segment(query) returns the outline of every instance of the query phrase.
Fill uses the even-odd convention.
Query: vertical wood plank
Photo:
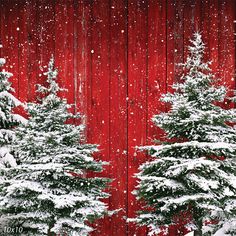
[[[37,32],[38,36],[37,55],[38,59],[37,82],[40,84],[45,84],[45,76],[43,76],[43,73],[48,70],[47,69],[49,60],[50,60],[51,56],[55,54],[55,18],[54,20],[55,14],[55,9],[54,0],[38,0],[38,7],[39,11],[38,15]],[[72,62],[68,61],[68,65]],[[72,15],[71,17],[73,21],[73,19]],[[67,33],[66,31],[65,34]]]
[[[167,72],[166,83],[166,88],[167,92],[172,92],[173,90],[171,87],[172,83],[173,84],[175,77],[175,33],[174,29],[175,21],[175,2],[171,0],[168,0],[167,3],[166,9],[167,19],[167,23],[166,21],[167,27],[166,46],[167,53],[166,51],[167,61],[167,69],[166,74]]]
[[[221,83],[229,89],[231,90],[235,88],[235,52],[234,29],[234,24],[235,16],[234,1],[224,0],[219,0],[219,27],[218,32],[219,42],[220,42],[218,47],[219,53],[219,58],[218,56],[219,64],[219,76],[221,79]],[[233,108],[234,104],[226,100],[224,106],[227,108]],[[233,96],[233,90],[228,94]]]
[[[160,100],[162,94],[166,93],[167,83],[166,85],[167,67],[166,61],[167,59],[167,24],[167,9],[166,2],[161,0],[150,0],[148,8],[148,87],[147,94],[148,104],[147,117],[148,121],[147,134],[149,143],[156,139],[159,140],[163,134],[161,130],[154,125],[151,119],[154,115],[165,111],[165,104],[162,102]]]
[[[188,46],[190,42],[188,41],[191,39],[194,32],[194,0],[184,1],[183,12],[184,17],[183,34],[183,39],[184,37],[183,44],[183,52],[184,50],[183,62],[185,62],[187,58],[188,52]]]
[[[89,3],[83,0],[77,1],[74,4],[75,9],[74,22],[74,41],[75,39],[74,48],[74,67],[75,89],[76,95],[75,97],[76,111],[80,112],[83,117],[82,122],[87,125],[87,120],[88,109],[87,104],[90,99],[88,91],[91,69],[91,62],[90,58],[91,52],[91,34],[89,30],[90,28],[91,8]],[[86,132],[87,128],[85,131]]]
[[[28,38],[28,42],[27,59],[27,63],[28,83],[28,97],[27,101],[36,101],[36,95],[35,90],[36,92],[37,76],[38,67],[37,52],[38,36],[37,27],[38,13],[37,4],[37,0],[33,0],[31,1],[26,1],[26,9],[27,17],[28,26],[27,24]]]
[[[0,0],[0,46],[1,44],[0,49],[0,56],[2,59],[3,55],[2,49],[3,51],[2,46],[2,42],[3,44],[2,40],[3,32],[2,34],[3,22],[3,6],[4,8],[3,2],[4,1]]]
[[[186,61],[188,54],[188,47],[190,44],[189,40],[193,38],[193,34],[196,32],[201,32],[201,26],[200,17],[202,22],[203,20],[203,16],[201,13],[201,0],[191,0],[189,1],[185,1],[184,6],[184,45],[183,43],[184,51],[184,62]],[[205,27],[208,27],[208,16],[206,15],[204,15],[204,22],[206,23]],[[208,6],[208,0],[204,1],[205,5]]]
[[[136,211],[140,209],[140,204],[136,201],[135,197],[132,193],[137,183],[136,179],[134,178],[134,174],[138,172],[139,165],[145,161],[145,154],[141,153],[137,153],[136,146],[141,146],[146,144],[147,132],[147,58],[147,25],[148,21],[147,16],[148,9],[147,8],[148,2],[139,0],[135,1],[131,0],[128,3],[128,76],[128,97],[129,101],[128,110],[128,205],[128,217],[132,218],[136,215]],[[128,235],[144,235],[147,233],[141,228],[135,228],[134,224],[129,224]]]
[[[55,46],[55,61],[59,71],[59,83],[61,87],[67,89],[60,94],[66,98],[69,104],[74,104],[75,99],[74,78],[73,67],[74,69],[73,50],[73,42],[74,44],[73,35],[73,30],[74,26],[73,17],[74,13],[73,6],[73,0],[55,0],[55,39],[56,37]]]
[[[28,60],[27,56],[28,52],[28,32],[27,11],[27,4],[26,0],[24,0],[19,2],[18,10],[19,18],[19,23],[20,29],[18,37],[18,62],[19,60],[18,67],[18,89],[19,87],[18,94],[18,98],[23,102],[27,101],[28,95],[27,97],[28,91],[28,72],[27,68]]]
[[[179,63],[183,63],[184,57],[184,0],[172,0],[174,1],[175,9],[175,15],[174,34],[174,42],[175,46],[174,53],[174,81],[178,81],[180,79],[182,72],[182,68],[183,67],[179,66]]]
[[[236,13],[235,11],[233,15],[234,21],[234,39],[235,55],[234,70],[235,72],[236,70]],[[234,74],[234,90],[236,90],[236,74]],[[233,3],[235,4],[232,4],[233,9],[236,9],[236,2]],[[234,109],[236,106],[236,104],[234,104]]]
[[[9,80],[12,84],[12,86],[16,92],[12,93],[16,96],[18,95],[18,36],[20,29],[18,19],[18,4],[16,0],[7,0],[3,2],[2,3],[2,16],[1,14],[2,21],[2,25],[1,29],[2,33],[2,44],[3,46],[2,51],[2,55],[6,60],[6,64],[4,65],[4,69],[12,73],[13,75]]]
[[[110,149],[111,177],[114,179],[112,183],[110,207],[113,209],[122,209],[118,214],[112,217],[112,222],[111,227],[112,235],[126,235],[127,229],[126,221],[127,211],[127,157],[127,147],[128,143],[127,136],[127,66],[127,17],[126,1],[118,0],[111,0],[110,9],[111,13],[110,14],[110,58]]]
[[[110,94],[109,90],[110,78],[110,66],[109,62],[110,54],[110,7],[109,0],[100,1],[96,0],[91,2],[92,11],[91,14],[91,48],[90,52],[91,62],[91,82],[89,89],[90,89],[91,99],[88,103],[89,107],[88,114],[88,131],[87,133],[89,142],[100,144],[100,152],[96,157],[105,161],[110,161],[110,148],[109,144],[110,138],[109,111],[110,105],[109,98]],[[112,235],[111,228],[111,221],[106,218],[96,222],[96,230],[94,233],[97,235]],[[109,164],[102,173],[102,176],[111,177],[111,167]],[[110,206],[111,201],[111,197],[107,202]]]
[[[213,73],[215,73],[217,77],[218,75],[218,53],[219,55],[218,46],[219,42],[218,35],[218,29],[219,31],[218,25],[219,27],[218,20],[219,20],[218,13],[219,6],[218,5],[218,1],[213,0],[209,0],[209,30],[210,32],[208,36],[209,36],[209,40],[208,43],[210,57],[212,62],[211,66]],[[203,31],[204,27],[202,30]]]
[[[205,60],[211,60],[210,55],[211,57],[209,45],[210,40],[210,36],[212,29],[211,30],[210,17],[210,1],[208,0],[206,1],[201,1],[202,6],[201,13],[201,30],[202,38],[204,42],[206,47],[205,50]],[[213,1],[216,2],[218,1]]]

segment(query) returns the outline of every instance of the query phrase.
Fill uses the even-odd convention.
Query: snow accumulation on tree
[[[19,115],[13,112],[13,109],[18,106],[23,104],[13,95],[14,91],[9,80],[13,76],[12,73],[8,72],[3,69],[0,72],[0,167],[15,166],[16,162],[13,156],[10,152],[9,148],[13,141],[15,137],[14,127],[18,125],[26,122],[26,119]],[[0,67],[3,67],[7,61],[3,58],[0,58]]]
[[[195,33],[190,45],[187,60],[183,65],[184,71],[179,81],[173,85],[174,92],[162,95],[161,100],[172,106],[168,112],[155,115],[152,120],[159,127],[165,131],[166,142],[157,141],[156,145],[140,147],[141,150],[148,150],[153,159],[141,165],[137,177],[139,182],[137,188],[134,192],[138,199],[143,199],[146,203],[146,210],[139,212],[137,218],[133,219],[139,224],[148,226],[150,235],[157,235],[163,226],[168,232],[168,227],[176,223],[175,221],[181,213],[187,211],[191,214],[190,221],[186,226],[190,231],[195,230],[201,235],[213,235],[215,231],[228,221],[227,235],[236,235],[235,223],[236,205],[236,131],[232,124],[236,119],[235,109],[225,109],[218,105],[226,99],[227,89],[223,86],[216,86],[217,81],[210,68],[210,62],[204,62],[204,53],[205,47],[200,33]],[[214,221],[218,224],[208,224]]]
[[[101,199],[107,198],[108,194],[103,191],[110,179],[95,177],[86,177],[86,171],[101,172],[105,163],[94,159],[93,154],[98,151],[98,146],[93,144],[87,144],[84,139],[83,133],[84,127],[82,124],[77,126],[68,122],[68,120],[79,119],[81,115],[68,112],[72,105],[67,104],[66,100],[59,97],[58,93],[62,90],[57,83],[57,71],[54,67],[54,59],[52,58],[49,63],[48,72],[44,73],[47,77],[47,87],[39,85],[37,91],[40,94],[39,103],[29,103],[26,108],[29,115],[29,121],[16,129],[16,139],[13,147],[16,153],[17,164],[14,168],[10,168],[1,170],[6,179],[0,184],[1,195],[0,202],[0,211],[1,217],[9,227],[22,227],[22,232],[18,235],[51,235],[64,233],[69,236],[84,236],[94,229],[87,223],[104,216],[107,212],[107,206]]]

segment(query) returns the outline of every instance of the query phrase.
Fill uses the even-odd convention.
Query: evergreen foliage
[[[16,162],[13,156],[10,152],[9,146],[11,145],[15,137],[15,133],[13,129],[18,125],[27,122],[21,115],[14,113],[13,109],[23,104],[12,94],[15,92],[11,85],[11,82],[8,80],[14,75],[11,73],[4,70],[0,70],[0,167],[16,166]],[[7,61],[3,58],[0,58],[0,67],[3,67]]]
[[[0,212],[11,227],[22,227],[22,232],[15,235],[36,235],[40,236],[45,235],[54,235],[64,232],[69,236],[85,236],[93,229],[87,224],[98,218],[103,217],[107,210],[107,205],[100,200],[109,196],[103,190],[109,181],[108,179],[96,177],[86,177],[87,171],[101,172],[105,163],[101,161],[97,161],[93,158],[93,154],[99,150],[97,145],[85,143],[83,135],[84,126],[71,124],[67,120],[80,119],[79,113],[75,115],[68,111],[71,107],[66,100],[59,97],[58,93],[62,90],[57,83],[57,71],[54,67],[54,61],[52,57],[49,63],[48,72],[44,73],[47,77],[47,87],[39,85],[37,91],[40,95],[39,103],[29,103],[27,106],[29,117],[27,124],[21,125],[16,131],[16,139],[14,149],[17,155],[17,160],[18,164],[15,168],[11,168],[4,172],[6,177],[4,182],[0,186],[2,192],[0,202]]]
[[[135,192],[137,198],[145,200],[147,209],[139,213],[135,221],[141,225],[147,225],[149,228],[149,235],[156,235],[160,230],[160,226],[166,226],[166,228],[175,223],[175,219],[185,211],[190,211],[192,219],[186,226],[189,230],[197,230],[203,233],[203,235],[212,235],[213,225],[205,225],[206,221],[210,222],[218,220],[219,222],[215,227],[220,227],[221,223],[227,219],[231,219],[235,218],[236,201],[236,163],[235,159],[236,149],[236,131],[229,122],[235,122],[235,109],[223,109],[219,104],[226,98],[226,88],[223,86],[215,86],[216,78],[212,73],[210,67],[210,62],[204,62],[204,54],[205,46],[199,33],[195,33],[189,49],[187,60],[183,65],[184,71],[180,81],[173,85],[174,92],[163,95],[161,100],[171,106],[170,111],[156,115],[152,119],[154,123],[165,131],[166,142],[159,142],[157,145],[141,147],[140,150],[148,150],[154,159],[145,163],[140,166],[140,171],[137,175],[139,183]],[[231,230],[231,235],[234,235]]]

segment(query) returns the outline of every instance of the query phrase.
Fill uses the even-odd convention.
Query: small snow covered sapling
[[[86,177],[86,171],[92,171],[99,172],[103,170],[104,162],[95,160],[92,156],[98,149],[97,145],[89,144],[85,143],[83,135],[84,125],[74,125],[67,122],[70,119],[75,119],[80,118],[79,114],[75,115],[69,112],[71,105],[67,104],[66,100],[59,97],[58,92],[62,90],[57,83],[57,70],[54,69],[54,61],[52,57],[49,64],[47,75],[47,87],[40,85],[37,91],[41,94],[39,103],[29,103],[27,110],[29,114],[29,118],[28,123],[19,127],[17,131],[15,146],[18,156],[19,165],[15,168],[7,172],[8,178],[3,189],[5,196],[0,204],[1,212],[7,219],[10,225],[18,226],[22,227],[23,231],[22,235],[52,235],[64,232],[69,236],[86,236],[92,229],[87,223],[104,216],[108,210],[106,204],[100,200],[109,196],[103,190],[109,181],[108,179],[96,177]]]
[[[175,219],[184,212],[187,211],[191,214],[190,221],[186,226],[189,230],[196,230],[199,235],[212,235],[213,225],[205,224],[207,222],[219,222],[216,227],[220,227],[221,222],[235,217],[236,189],[236,131],[229,122],[235,122],[235,109],[227,110],[216,104],[225,100],[226,96],[226,87],[215,85],[216,80],[209,67],[210,63],[203,61],[205,46],[199,33],[195,33],[191,44],[188,48],[189,52],[186,63],[183,64],[184,70],[183,74],[179,81],[173,85],[174,92],[163,95],[161,100],[166,103],[171,105],[170,110],[165,113],[161,113],[153,117],[153,122],[165,131],[165,135],[166,141],[152,146],[141,147],[141,150],[148,150],[154,160],[148,161],[140,166],[140,171],[137,175],[139,182],[135,193],[138,199],[145,200],[147,208],[139,214],[135,220],[139,225],[147,225],[149,228],[149,235],[157,235],[161,230],[161,226],[168,227],[176,223]]]
[[[13,109],[18,106],[23,104],[13,95],[14,91],[9,80],[9,78],[13,76],[12,73],[6,72],[4,69],[0,71],[0,168],[15,166],[16,162],[14,158],[10,152],[10,146],[13,141],[15,136],[14,127],[22,123],[26,123],[26,119],[19,115],[13,112]],[[6,62],[5,58],[0,58],[0,67],[4,66]]]

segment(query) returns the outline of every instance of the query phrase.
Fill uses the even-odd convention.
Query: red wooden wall
[[[31,101],[35,99],[35,84],[43,82],[42,72],[47,64],[51,54],[55,54],[56,64],[60,71],[59,81],[62,86],[68,89],[67,93],[62,94],[71,103],[76,103],[76,109],[86,115],[84,121],[87,125],[87,138],[89,142],[100,144],[101,152],[98,157],[111,163],[103,175],[114,179],[110,191],[112,197],[107,201],[111,209],[122,208],[118,215],[98,221],[97,229],[92,235],[117,236],[141,236],[146,235],[146,229],[138,228],[131,224],[127,225],[125,219],[134,216],[136,210],[140,209],[140,204],[136,202],[132,194],[136,181],[133,177],[139,165],[147,158],[144,154],[135,152],[135,146],[150,143],[152,139],[161,135],[161,131],[154,127],[150,121],[153,114],[166,109],[165,105],[158,101],[160,94],[170,90],[170,85],[181,75],[181,68],[176,64],[182,62],[186,58],[188,41],[195,29],[201,31],[207,47],[206,59],[211,59],[213,71],[221,78],[221,82],[232,88],[234,87],[235,57],[235,19],[236,0],[17,0],[0,0],[0,42],[4,45],[0,52],[7,60],[6,68],[14,74],[12,81],[18,97],[24,101]],[[182,235],[174,227],[169,235]]]

